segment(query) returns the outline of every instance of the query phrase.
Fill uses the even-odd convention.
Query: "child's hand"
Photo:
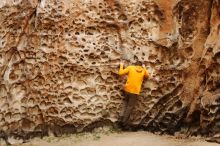
[[[124,61],[122,59],[120,62],[120,65],[124,65]]]

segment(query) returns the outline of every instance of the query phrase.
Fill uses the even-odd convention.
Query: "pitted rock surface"
[[[118,64],[123,60],[128,60],[130,65],[138,60],[143,62],[149,69],[151,76],[143,85],[143,90],[129,120],[133,127],[141,127],[151,131],[160,131],[164,133],[173,133],[177,131],[186,131],[191,134],[201,134],[215,137],[219,135],[220,73],[220,0],[198,0],[194,1],[188,0],[105,0],[1,0],[0,5],[0,110],[0,137],[16,137],[25,139],[34,136],[40,136],[52,133],[58,135],[65,133],[72,133],[81,131],[90,130],[96,127],[117,122],[124,98],[122,89],[125,78],[117,76]]]

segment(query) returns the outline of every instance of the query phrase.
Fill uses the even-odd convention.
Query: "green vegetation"
[[[110,127],[109,131],[112,133],[121,133],[122,131],[117,124],[114,124],[114,125]]]

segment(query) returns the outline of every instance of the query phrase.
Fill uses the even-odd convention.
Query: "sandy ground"
[[[65,135],[61,137],[44,137],[43,139],[37,138],[35,138],[25,144],[15,145],[12,146],[220,146],[219,144],[215,143],[211,143],[207,142],[203,139],[199,138],[177,138],[170,136],[162,136],[142,131],[138,131],[140,132],[121,132],[117,133],[113,132],[103,133],[85,133],[69,135]]]

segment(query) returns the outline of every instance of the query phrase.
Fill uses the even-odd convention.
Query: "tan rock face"
[[[220,0],[200,0],[194,1],[188,0],[172,1],[157,0],[64,0],[3,0],[0,3],[0,101],[0,133],[2,137],[12,136],[26,139],[38,135],[46,135],[51,132],[57,135],[64,133],[71,133],[84,130],[90,130],[96,127],[117,121],[121,110],[124,96],[122,90],[125,79],[115,74],[121,60],[128,60],[130,65],[138,60],[144,62],[150,69],[151,77],[144,83],[142,92],[129,120],[134,127],[143,127],[149,130],[170,133],[186,129],[192,134],[201,134],[211,135],[218,134],[219,123],[220,63],[220,45],[219,41],[220,35]]]

